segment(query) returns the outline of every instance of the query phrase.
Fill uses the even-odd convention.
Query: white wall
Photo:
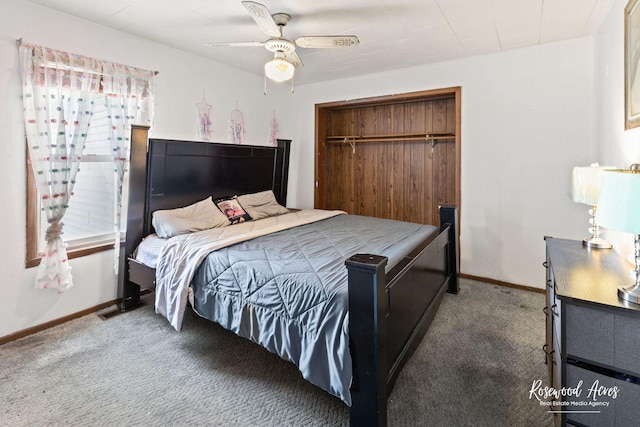
[[[0,159],[0,178],[3,184],[3,204],[6,208],[0,222],[0,234],[5,242],[0,250],[0,288],[2,303],[0,310],[0,337],[116,299],[116,279],[112,269],[113,251],[70,260],[75,287],[61,295],[52,290],[34,290],[35,268],[25,269],[26,216],[25,149],[21,94],[16,39],[121,63],[158,71],[155,121],[151,131],[152,136],[161,138],[198,139],[196,103],[200,102],[205,90],[208,103],[212,105],[213,141],[229,142],[228,124],[230,112],[237,106],[243,112],[246,126],[245,143],[267,145],[270,132],[270,124],[274,108],[279,116],[280,137],[286,138],[290,132],[286,117],[286,103],[290,97],[288,88],[271,86],[268,96],[263,96],[262,76],[245,72],[96,25],[19,0],[2,0],[0,6],[0,142],[5,149]]]
[[[610,164],[622,168],[627,168],[633,163],[640,163],[640,127],[626,131],[624,127],[625,120],[624,101],[624,10],[627,0],[616,0],[613,4],[610,12],[595,37],[595,84],[598,157],[602,159],[602,163]],[[632,236],[604,229],[604,236],[612,241],[616,250],[626,257],[632,253]]]
[[[573,204],[568,198],[571,169],[576,165],[588,165],[595,157],[593,86],[593,38],[583,38],[574,40],[377,74],[298,87],[294,99],[297,128],[292,133],[293,140],[302,145],[298,158],[293,160],[291,173],[299,180],[290,186],[290,200],[299,207],[313,206],[314,156],[314,105],[318,103],[456,86],[462,86],[461,269],[463,273],[539,288],[544,287],[544,270],[541,265],[545,258],[544,235],[580,239],[587,237],[587,206]]]
[[[32,289],[36,269],[25,269],[25,149],[17,58],[16,39],[159,71],[155,122],[151,136],[164,138],[197,139],[195,106],[205,89],[207,101],[213,105],[213,140],[227,142],[229,113],[237,105],[244,112],[247,143],[266,144],[273,109],[277,109],[281,137],[293,139],[289,192],[289,206],[313,207],[314,131],[314,105],[318,103],[454,86],[462,86],[462,272],[528,286],[543,287],[544,235],[580,239],[586,236],[587,208],[570,202],[567,196],[571,167],[593,162],[601,142],[594,137],[594,63],[593,37],[377,74],[298,87],[292,96],[286,87],[271,87],[268,97],[263,96],[261,77],[42,8],[20,0],[3,0],[0,4],[0,140],[6,148],[0,159],[0,179],[4,186],[4,204],[8,208],[0,223],[0,233],[8,243],[0,250],[2,305],[0,309],[0,337],[115,299],[116,293],[111,251],[71,260],[76,287],[62,294]]]

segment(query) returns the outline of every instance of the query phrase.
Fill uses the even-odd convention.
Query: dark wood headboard
[[[147,159],[147,192],[145,202],[144,233],[149,234],[153,231],[151,224],[152,213],[157,210],[182,207],[212,196],[214,199],[229,196],[252,193],[272,189],[280,205],[286,205],[288,158],[289,141],[279,140],[278,147],[239,145],[202,142],[149,139]]]
[[[279,204],[286,206],[290,146],[290,140],[279,139],[276,147],[158,139],[147,139],[148,127],[132,126],[131,142],[129,198],[127,217],[127,228],[124,258],[129,257],[144,237],[153,232],[151,222],[153,211],[161,209],[171,209],[186,206],[211,196],[215,198],[252,193],[272,189]],[[126,297],[127,292],[123,289],[118,298]],[[126,276],[121,288],[129,285]]]

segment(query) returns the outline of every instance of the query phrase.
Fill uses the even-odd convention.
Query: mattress
[[[134,254],[135,259],[145,265],[152,268],[156,268],[162,245],[168,241],[165,239],[161,238],[154,233],[144,238],[137,248]]]

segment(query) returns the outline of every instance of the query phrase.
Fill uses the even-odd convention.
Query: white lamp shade
[[[599,198],[597,203],[598,207],[596,214],[596,224],[603,227],[619,231],[636,234],[640,234],[640,173],[628,170],[609,170],[602,173]]]
[[[279,57],[275,57],[274,59],[266,63],[264,67],[265,74],[268,78],[277,82],[283,82],[289,80],[294,77],[295,68],[292,64],[288,62],[284,59]]]
[[[574,167],[572,172],[571,189],[570,197],[573,202],[591,205],[596,205],[598,202],[600,187],[601,175],[603,170],[609,170],[615,168],[606,166],[602,167],[597,164],[599,163],[595,163],[587,167]]]

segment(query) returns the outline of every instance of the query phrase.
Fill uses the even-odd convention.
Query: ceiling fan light
[[[277,82],[283,82],[289,80],[294,77],[295,68],[293,65],[282,58],[277,57],[272,60],[266,63],[264,67],[265,75],[270,79]]]

